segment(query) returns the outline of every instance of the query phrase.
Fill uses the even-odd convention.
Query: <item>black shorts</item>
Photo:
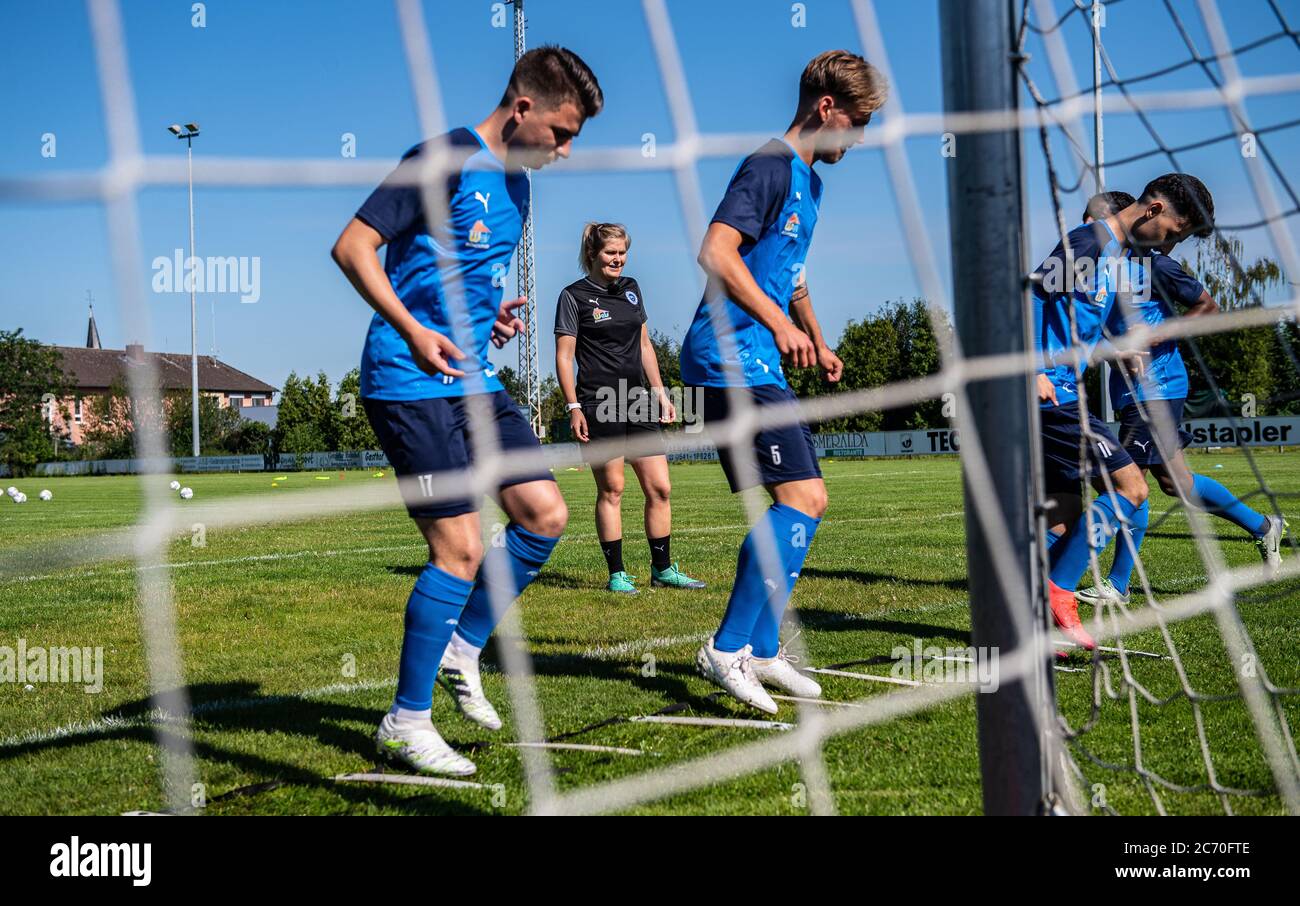
[[[1084,435],[1080,423],[1080,412],[1077,402],[1040,409],[1045,480],[1045,488],[1048,493],[1079,493],[1082,480],[1100,476],[1102,465],[1110,474],[1133,463],[1132,458],[1103,421],[1089,414],[1088,421],[1093,438],[1087,445],[1086,476],[1080,473],[1080,445]]]
[[[473,464],[473,447],[464,396],[406,401],[393,401],[363,398],[363,407],[392,468],[399,478],[416,478],[415,482],[401,482],[403,498],[411,518],[439,518],[479,511],[482,498],[462,497],[432,501],[428,498],[447,489],[439,487],[438,473],[465,469]],[[486,395],[500,448],[504,451],[539,450],[540,445],[529,423],[507,392],[497,391]],[[507,478],[500,483],[501,487],[554,478],[549,469],[537,473]]]
[[[792,424],[759,430],[753,441],[752,450],[741,448],[733,450],[715,439],[721,464],[733,493],[760,485],[769,485],[822,477],[811,430],[807,423],[800,419]],[[737,391],[718,387],[703,387],[703,415],[704,429],[709,432],[710,426],[726,419],[730,411],[729,393]],[[771,385],[738,388],[740,393],[748,393],[754,405],[760,407],[797,406],[798,400],[790,389]],[[752,467],[756,458],[757,470]]]
[[[602,465],[614,459],[624,457],[629,443],[634,444],[635,458],[666,454],[657,406],[651,407],[649,393],[643,390],[639,395],[634,389],[622,411],[613,403],[584,403],[582,408],[587,424],[590,443],[579,443],[581,455],[590,465]],[[599,442],[606,452],[597,455],[589,452]]]
[[[1160,452],[1161,447],[1171,455],[1187,446],[1192,441],[1192,435],[1181,429],[1182,417],[1185,399],[1149,400],[1124,407],[1119,414],[1121,422],[1119,440],[1136,464],[1143,467],[1161,464],[1165,461]],[[1163,410],[1163,419],[1167,419],[1166,432],[1161,434],[1157,445],[1155,436],[1160,427],[1157,421],[1156,407]]]

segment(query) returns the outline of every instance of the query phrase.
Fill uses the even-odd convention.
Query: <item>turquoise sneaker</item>
[[[636,577],[630,575],[625,571],[621,571],[611,574],[607,586],[607,590],[613,592],[632,595],[638,594],[639,591],[632,582]]]
[[[667,587],[691,589],[702,589],[706,587],[706,583],[688,576],[680,571],[677,563],[673,563],[667,569],[660,571],[652,566],[651,584],[655,587]]]

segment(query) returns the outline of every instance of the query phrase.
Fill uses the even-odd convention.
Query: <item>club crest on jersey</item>
[[[475,221],[468,234],[466,244],[470,247],[480,249],[489,249],[491,232],[481,219]]]
[[[799,226],[800,221],[797,212],[792,212],[786,221],[784,226],[781,231],[783,235],[798,238]]]
[[[611,319],[611,313],[607,310],[597,307],[592,310],[593,321],[598,323]]]
[[[625,296],[629,303],[635,306],[639,304],[639,300],[635,292],[629,290],[625,292]]]

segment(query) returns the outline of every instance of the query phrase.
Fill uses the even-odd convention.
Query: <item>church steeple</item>
[[[89,315],[88,330],[86,344],[86,348],[97,349],[102,348],[93,312],[93,298],[89,290],[87,292],[87,298],[89,310]]]

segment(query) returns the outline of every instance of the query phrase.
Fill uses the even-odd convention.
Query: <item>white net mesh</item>
[[[1203,588],[1157,601],[1140,558],[1136,572],[1145,606],[1101,607],[1091,625],[1103,645],[1088,668],[1092,691],[1085,713],[1039,709],[1041,734],[1059,734],[1075,757],[1072,772],[1087,783],[1115,774],[1135,777],[1159,812],[1169,792],[1208,792],[1229,812],[1237,796],[1274,796],[1288,812],[1300,812],[1300,770],[1286,702],[1299,691],[1275,686],[1255,653],[1238,605],[1266,593],[1295,595],[1300,557],[1287,558],[1276,576],[1257,566],[1228,568],[1202,514],[1188,506],[1185,513],[1208,578]],[[855,700],[832,710],[799,701],[794,730],[612,781],[560,792],[547,748],[548,736],[525,644],[500,645],[510,688],[532,812],[591,813],[621,810],[795,760],[800,766],[813,812],[834,812],[835,797],[822,758],[823,743],[833,736],[912,715],[975,691],[972,683],[922,684]],[[1080,2],[1062,14],[1049,0],[1026,1],[1021,17],[1019,70],[1034,104],[994,114],[909,114],[894,93],[864,145],[883,154],[917,283],[936,313],[951,308],[904,144],[908,138],[1015,128],[1040,134],[1048,166],[1048,182],[1063,237],[1062,197],[1089,184],[1093,165],[1077,121],[1093,111],[1093,100],[1075,81],[1063,34],[1078,23],[1080,41],[1089,30],[1088,7]],[[1173,2],[1162,6],[1187,42],[1188,59],[1151,73],[1123,78],[1102,48],[1110,92],[1102,99],[1106,115],[1136,117],[1149,131],[1153,149],[1114,159],[1112,169],[1161,153],[1177,171],[1183,146],[1169,145],[1149,123],[1152,111],[1227,110],[1233,130],[1207,140],[1231,141],[1248,132],[1259,142],[1262,158],[1243,157],[1259,218],[1224,230],[1266,229],[1286,274],[1300,274],[1300,264],[1286,220],[1300,212],[1283,163],[1266,150],[1265,137],[1300,121],[1251,129],[1245,99],[1300,91],[1300,71],[1247,79],[1238,72],[1236,56],[1277,41],[1300,42],[1276,3],[1267,0],[1279,23],[1275,33],[1237,48],[1229,47],[1217,3],[1200,0],[1196,8],[1213,46],[1208,56],[1193,44]],[[106,204],[122,322],[147,343],[150,335],[145,289],[130,262],[140,261],[136,194],[147,186],[184,186],[187,174],[180,162],[141,153],[119,6],[112,0],[89,0],[90,19],[109,136],[110,160],[97,172],[0,180],[0,198],[45,202],[85,198]],[[0,553],[3,575],[18,576],[127,557],[136,561],[141,619],[167,798],[174,809],[185,809],[195,774],[182,660],[178,651],[171,586],[161,564],[167,539],[189,521],[146,480],[144,513],[134,532]],[[1032,373],[1036,365],[1030,355],[965,357],[956,342],[945,348],[939,372],[923,379],[803,400],[799,407],[756,409],[739,396],[728,424],[713,427],[714,440],[748,450],[757,428],[873,411],[954,394],[969,500],[993,551],[993,570],[1008,599],[1024,582],[1002,525],[975,424],[966,418],[966,388],[976,380]],[[644,0],[642,6],[676,138],[647,158],[638,146],[580,151],[567,166],[575,172],[668,170],[674,178],[691,249],[699,248],[707,222],[696,164],[707,157],[735,160],[751,152],[765,136],[700,132],[665,0]],[[205,158],[201,184],[244,187],[375,185],[389,173],[390,162]],[[246,498],[211,506],[205,516],[209,531],[393,507],[391,487],[351,486],[295,499]],[[1217,772],[1216,741],[1205,730],[1202,711],[1229,702],[1242,710],[1273,784],[1242,789]],[[416,0],[396,0],[406,61],[424,135],[445,132],[442,96],[422,7]],[[507,454],[484,443],[471,470],[438,474],[424,496],[444,501],[494,489],[504,477],[534,473],[554,463],[544,452]],[[1144,705],[1159,708],[1190,704],[1199,752],[1180,752],[1183,769],[1175,779],[1144,761]],[[1196,674],[1207,656],[1188,657],[1176,642],[1179,623],[1209,618],[1217,624],[1232,689],[1202,692]],[[1191,338],[1294,318],[1299,303],[1292,297],[1274,305],[1245,307],[1211,319],[1177,320],[1160,328],[1158,337]],[[1028,600],[1015,607],[1022,637],[1036,642],[1001,657],[1002,683],[1032,676],[1051,642]],[[851,0],[856,39],[867,59],[890,76],[889,54],[871,0]],[[1132,87],[1176,68],[1202,69],[1209,85],[1202,89],[1142,93]],[[428,212],[446,209],[437,187],[449,161],[435,153],[419,175]],[[1032,34],[1042,42],[1059,97],[1045,98],[1025,52]],[[1126,718],[1126,753],[1090,747],[1100,727]],[[1078,178],[1066,180],[1051,154],[1054,129],[1064,133]],[[1269,487],[1265,470],[1244,447],[1261,495],[1276,514],[1285,497]],[[159,384],[148,368],[134,371],[133,397],[156,402]],[[161,459],[165,440],[157,424],[139,433],[143,458]],[[498,631],[507,641],[521,637],[517,614],[504,599],[493,604],[506,615]],[[1143,348],[1157,335],[1139,325],[1115,343],[1120,350]],[[1154,633],[1164,648],[1152,659],[1126,642]],[[749,523],[756,524],[767,501],[757,489],[744,496]],[[1171,666],[1174,678],[1151,679],[1142,658]],[[764,570],[781,571],[771,543],[759,541]],[[670,450],[690,450],[692,441],[669,439]],[[488,415],[471,405],[470,418],[482,426]],[[450,287],[449,303],[463,306],[458,287]]]

